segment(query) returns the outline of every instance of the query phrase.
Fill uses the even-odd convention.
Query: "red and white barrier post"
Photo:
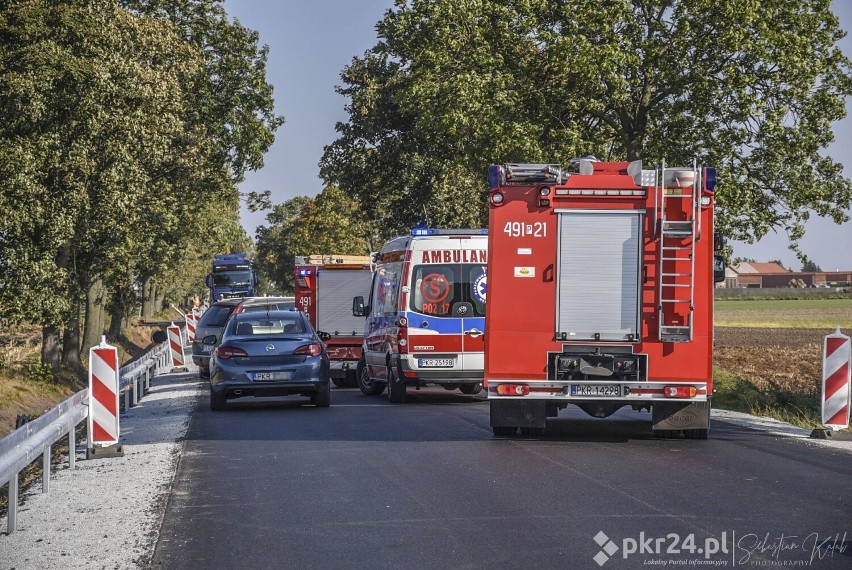
[[[824,341],[822,386],[821,395],[821,421],[827,430],[814,430],[812,437],[824,438],[828,436],[834,438],[836,431],[848,429],[850,418],[850,384],[852,384],[852,343],[849,336],[842,334],[838,325],[836,332],[826,336]]]
[[[99,345],[90,349],[89,356],[89,401],[87,458],[123,456],[123,451],[119,443],[119,365],[117,348],[106,344],[105,336]]]
[[[172,372],[179,371],[185,371],[185,358],[183,340],[180,327],[172,323],[167,329],[170,348],[170,353]]]
[[[195,338],[197,318],[196,314],[195,309],[191,309],[185,316],[186,328],[186,334],[187,344],[191,344]]]

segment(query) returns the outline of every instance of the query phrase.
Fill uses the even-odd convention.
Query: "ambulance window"
[[[486,266],[480,265],[467,264],[462,266],[463,270],[467,277],[465,281],[466,294],[466,298],[473,306],[475,316],[481,317],[485,317],[486,289],[487,289]]]
[[[457,269],[460,265],[421,265],[415,267],[412,273],[411,299],[410,306],[412,310],[425,314],[439,316],[450,316],[453,304],[461,300],[459,296],[460,289],[457,282]]]
[[[397,299],[399,287],[399,276],[400,264],[389,264],[379,270],[376,277],[375,306],[374,315],[388,315],[397,313]]]

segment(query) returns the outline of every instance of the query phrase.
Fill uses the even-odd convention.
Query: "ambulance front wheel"
[[[369,371],[363,358],[358,364],[357,371],[358,385],[363,394],[370,396],[381,394],[385,387],[385,384],[369,377]]]

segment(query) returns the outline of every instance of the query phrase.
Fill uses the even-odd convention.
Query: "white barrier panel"
[[[88,447],[113,445],[117,444],[119,436],[119,399],[118,394],[119,390],[118,357],[117,348],[107,345],[103,337],[101,344],[90,349],[89,358],[89,390]]]
[[[842,334],[838,325],[836,332],[825,337],[823,356],[822,401],[822,422],[824,426],[833,430],[845,429],[849,427],[850,411],[850,375],[852,371],[852,345],[850,341],[850,337]]]
[[[172,323],[167,329],[170,348],[171,366],[174,368],[185,366],[185,359],[183,345],[183,340],[180,328]]]

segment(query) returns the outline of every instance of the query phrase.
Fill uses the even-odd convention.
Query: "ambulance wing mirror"
[[[367,307],[365,305],[363,296],[357,296],[353,298],[352,312],[353,316],[358,316],[362,317],[366,315],[367,311]]]
[[[725,257],[716,255],[714,258],[713,269],[714,283],[719,283],[725,281],[725,276],[726,268]]]

